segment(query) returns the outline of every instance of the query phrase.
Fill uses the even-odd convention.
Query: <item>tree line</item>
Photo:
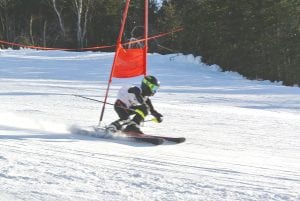
[[[122,13],[125,2],[124,0],[25,0],[0,0],[0,39],[2,40],[29,45],[47,47],[79,48],[102,44],[114,44],[118,35],[121,22]],[[130,10],[128,18],[127,30],[132,30],[134,26],[143,26],[144,3],[140,0],[132,0],[130,6]],[[149,15],[153,16],[154,12],[157,8],[156,0],[150,0]],[[129,37],[131,31],[127,31],[125,37]]]
[[[201,55],[205,63],[220,65],[224,71],[236,71],[248,78],[276,81],[281,81],[286,85],[300,85],[300,0],[266,0],[262,1],[236,0],[165,0],[159,5],[157,0],[149,0],[149,35],[171,30],[178,27],[183,27],[183,31],[164,38],[157,39],[150,42],[150,51],[165,53],[180,52],[188,54]],[[78,48],[102,45],[115,44],[119,31],[125,0],[0,0],[0,40],[20,43],[26,45],[33,45],[47,47]],[[143,34],[143,26],[144,0],[131,0],[123,41],[128,40],[133,37],[140,38]],[[0,45],[3,49],[9,46]]]
[[[255,0],[182,0],[171,0],[169,1],[164,1],[162,9],[166,9],[165,14],[169,13],[171,19],[178,20],[184,29],[183,33],[179,36],[179,40],[173,41],[168,40],[181,52],[187,53],[191,53],[203,56],[203,61],[209,64],[219,64],[224,71],[236,71],[250,79],[281,81],[286,85],[300,85],[300,0],[265,0],[261,1]]]

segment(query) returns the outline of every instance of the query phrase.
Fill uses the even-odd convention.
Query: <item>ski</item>
[[[144,136],[146,137],[138,137],[132,136],[128,136],[129,139],[133,139],[134,141],[141,142],[152,143],[150,144],[158,145],[162,144],[164,141],[163,139],[159,138]]]
[[[130,137],[139,138],[146,138],[142,140],[148,141],[146,140],[150,141],[157,142],[161,144],[165,141],[168,141],[178,143],[182,143],[186,141],[186,138],[182,137],[176,137],[160,136],[152,135],[136,133],[134,132],[127,133],[125,132],[121,132]],[[159,140],[154,140],[156,139],[161,139]],[[153,144],[155,144],[154,142]]]
[[[84,135],[92,137],[100,138],[113,139],[126,140],[149,143],[156,145],[158,145],[162,144],[166,141],[177,143],[181,143],[186,141],[186,138],[182,137],[172,137],[164,136],[150,135],[141,133],[131,132],[126,132],[120,131],[115,133],[109,132],[104,128],[90,127],[85,129],[77,127],[74,127],[70,129],[72,133]]]
[[[148,135],[149,136],[163,139],[164,140],[177,143],[182,143],[186,141],[186,138],[182,137],[172,137],[162,136]]]
[[[163,139],[149,136],[141,134],[135,133],[130,133],[118,132],[114,133],[106,132],[108,131],[104,128],[91,127],[87,128],[86,129],[74,126],[70,128],[71,133],[88,136],[91,137],[102,138],[107,139],[126,140],[132,141],[149,143],[155,145],[159,145],[163,143],[164,141]]]
[[[153,136],[147,135],[142,133],[132,132],[125,132],[121,131],[121,133],[127,137],[127,138],[135,140],[135,141],[144,142],[150,143],[155,145],[159,145],[163,143],[165,141],[161,138],[160,138]]]

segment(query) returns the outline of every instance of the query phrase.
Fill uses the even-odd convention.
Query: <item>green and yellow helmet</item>
[[[153,96],[157,91],[160,86],[160,82],[153,76],[149,75],[147,76],[145,76],[142,81],[141,86],[143,94],[147,96]]]

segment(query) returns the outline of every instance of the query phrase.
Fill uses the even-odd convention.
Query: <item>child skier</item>
[[[149,112],[154,116],[157,122],[162,122],[162,115],[155,110],[148,96],[154,96],[158,89],[160,85],[158,80],[153,76],[148,75],[143,78],[142,82],[140,87],[136,86],[127,87],[123,87],[119,90],[115,104],[114,103],[114,108],[120,119],[117,120],[111,123],[107,128],[110,132],[115,132],[122,129],[122,124],[127,125],[123,132],[127,132],[144,133],[139,129],[140,124],[145,118]],[[132,119],[129,116],[134,115]]]

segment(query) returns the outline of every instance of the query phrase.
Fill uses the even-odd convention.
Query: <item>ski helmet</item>
[[[160,83],[154,76],[148,75],[149,76],[145,76],[143,80],[142,79],[141,87],[144,95],[148,96],[152,95],[151,96],[155,94],[157,91],[160,85]]]

